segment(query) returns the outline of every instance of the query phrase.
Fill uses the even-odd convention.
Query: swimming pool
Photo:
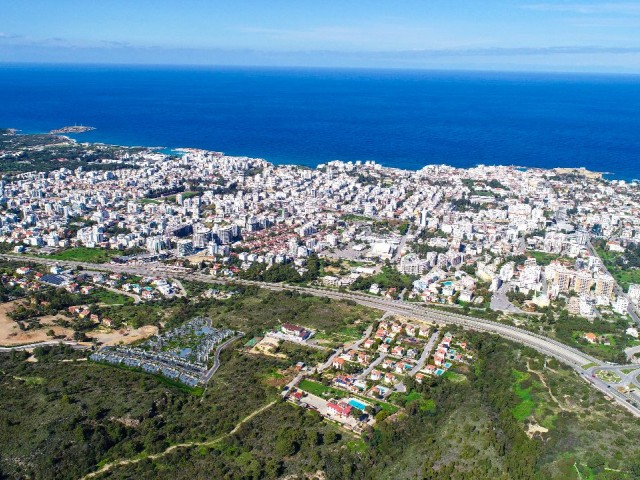
[[[355,399],[350,399],[348,403],[355,408],[360,409],[358,410],[364,411],[366,407],[367,406],[363,403]]]

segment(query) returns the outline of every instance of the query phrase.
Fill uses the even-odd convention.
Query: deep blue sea
[[[592,170],[612,172],[614,178],[630,180],[640,177],[640,76],[364,70],[91,66],[66,66],[0,65],[0,127],[14,127],[26,132],[41,132],[75,123],[97,127],[95,131],[75,136],[78,140],[130,145],[206,148],[231,154],[261,157],[276,163],[315,165],[329,160],[374,160],[388,166],[413,169],[433,163],[467,167],[479,164],[500,164],[544,167],[583,166]]]

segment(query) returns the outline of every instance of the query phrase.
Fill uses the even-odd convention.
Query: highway
[[[28,257],[20,255],[1,254],[0,258],[16,261],[29,262],[46,265],[58,265],[154,277],[183,279],[213,284],[234,284],[254,286],[275,291],[289,290],[311,295],[341,300],[347,300],[392,314],[411,317],[432,324],[452,324],[473,330],[496,334],[502,337],[530,347],[543,354],[552,357],[574,369],[594,386],[613,398],[635,415],[640,416],[640,408],[629,403],[628,399],[609,386],[604,388],[588,376],[584,366],[606,366],[606,363],[553,339],[520,328],[470,316],[436,310],[423,305],[400,300],[392,300],[357,292],[343,292],[316,287],[308,287],[235,279],[228,279],[209,276],[182,268],[171,267],[163,264],[128,265],[112,264],[97,264],[73,261],[60,261],[39,257]]]

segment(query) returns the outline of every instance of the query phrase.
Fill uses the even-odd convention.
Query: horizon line
[[[466,73],[492,73],[545,75],[610,76],[631,77],[640,77],[640,71],[603,70],[578,68],[574,70],[569,68],[549,69],[542,65],[540,69],[526,68],[519,68],[509,69],[501,67],[497,68],[479,67],[480,68],[448,67],[392,66],[340,66],[318,65],[300,65],[296,64],[280,65],[210,63],[183,63],[105,62],[50,61],[8,61],[0,60],[0,68],[7,66],[12,67],[38,66],[43,67],[49,66],[78,67],[162,68],[203,69],[242,69],[279,70],[313,70],[376,71],[405,71],[443,73],[453,72]]]

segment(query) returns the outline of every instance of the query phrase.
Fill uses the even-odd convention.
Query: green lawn
[[[556,254],[538,251],[527,251],[526,254],[536,259],[537,264],[543,266],[548,265],[554,260],[571,261],[571,259]]]
[[[326,386],[320,383],[308,380],[302,380],[298,385],[299,388],[304,391],[322,398],[326,398],[330,395],[324,395],[329,394],[334,397],[338,398],[342,398],[348,396],[347,392],[332,387]]]
[[[386,411],[392,414],[398,411],[398,407],[389,403],[362,396],[353,394],[333,387],[326,386],[317,382],[309,380],[302,380],[297,387],[306,392],[325,399],[329,397],[339,398],[352,397],[361,399],[365,402],[379,406],[384,411]],[[323,394],[328,393],[328,396]]]
[[[181,192],[182,198],[184,200],[200,195],[200,193],[198,192],[192,191],[189,191],[185,192]],[[167,200],[167,201],[176,202],[176,200],[177,194],[173,194],[166,197],[161,197],[163,198]]]
[[[75,261],[95,263],[105,263],[110,261],[112,257],[116,256],[121,252],[97,248],[76,247],[75,248],[71,248],[55,254],[50,255],[48,258],[65,261]]]
[[[138,199],[138,203],[145,205],[148,204],[157,204],[161,203],[157,200],[150,198],[140,198],[142,199]]]
[[[443,376],[443,378],[445,378],[454,383],[461,383],[467,380],[467,377],[464,375],[456,373],[451,371],[447,371]]]
[[[101,303],[108,305],[114,305],[133,304],[133,299],[126,295],[113,292],[103,289],[98,289],[91,294],[91,297]]]

